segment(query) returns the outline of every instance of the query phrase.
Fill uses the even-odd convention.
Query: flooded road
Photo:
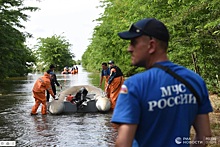
[[[110,121],[112,113],[103,114],[101,113],[80,113],[60,115],[49,115],[42,116],[40,112],[41,106],[38,109],[38,116],[30,116],[31,108],[34,104],[34,100],[32,96],[32,90],[34,83],[38,77],[42,76],[42,73],[38,74],[31,74],[24,78],[19,80],[15,79],[0,84],[0,141],[16,141],[16,146],[23,147],[29,146],[32,147],[42,147],[46,146],[63,147],[110,147],[114,146],[114,142],[116,135],[116,131],[111,127]],[[99,84],[99,74],[93,74],[89,73],[84,70],[79,65],[79,73],[75,75],[64,75],[57,73],[57,78],[59,83],[63,86],[63,90],[71,86],[78,85],[90,84],[96,86]],[[57,86],[57,91],[58,95],[61,89]]]

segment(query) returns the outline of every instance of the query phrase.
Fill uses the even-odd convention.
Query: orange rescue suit
[[[120,92],[121,87],[124,81],[123,73],[122,73],[120,68],[116,66],[112,66],[114,67],[111,67],[110,73],[110,77],[108,78],[108,82],[109,88],[105,89],[107,90],[106,92],[108,91],[111,103],[111,109],[113,110],[116,104],[117,99]]]
[[[45,75],[41,77],[37,79],[37,80],[34,85],[32,92],[33,92],[33,96],[35,99],[35,104],[32,108],[32,110],[31,114],[36,114],[38,108],[41,103],[42,103],[42,107],[41,112],[43,115],[47,113],[46,98],[45,94],[46,90],[48,90],[50,94],[51,94],[54,99],[55,97],[55,96],[52,90],[50,80],[50,74],[46,73],[43,74]]]
[[[68,101],[72,103],[74,102],[72,101],[74,97],[74,96],[70,94],[66,97],[66,101]]]

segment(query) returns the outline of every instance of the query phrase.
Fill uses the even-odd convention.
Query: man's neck
[[[159,55],[159,57],[152,58],[147,65],[146,68],[147,69],[151,68],[155,63],[160,62],[169,61],[169,59],[166,54],[161,54],[163,55]]]

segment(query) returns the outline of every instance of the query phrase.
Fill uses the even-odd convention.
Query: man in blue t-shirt
[[[106,62],[103,62],[102,65],[102,69],[100,77],[100,82],[99,87],[103,87],[102,86],[103,79],[105,82],[104,90],[108,84],[108,80],[110,75],[110,69],[108,67]],[[107,97],[109,97],[109,93],[107,93]]]
[[[139,21],[132,25],[129,30],[118,34],[123,39],[130,40],[130,44],[128,48],[128,52],[131,53],[131,61],[133,66],[144,67],[147,69],[145,72],[139,73],[127,79],[122,86],[113,114],[111,122],[114,123],[118,130],[118,136],[116,140],[116,146],[122,146],[127,147],[131,146],[150,147],[158,147],[162,146],[166,147],[179,146],[188,146],[193,143],[203,145],[205,144],[204,139],[211,136],[210,126],[208,113],[213,111],[210,102],[208,92],[206,85],[202,78],[197,74],[186,68],[173,63],[168,59],[167,52],[169,37],[169,33],[165,25],[161,22],[153,18],[147,18]],[[165,66],[186,80],[195,90],[199,96],[199,100],[197,100],[195,96],[185,85],[162,69],[153,67],[156,63]],[[195,130],[195,135],[194,140],[190,140],[190,129],[192,125]]]

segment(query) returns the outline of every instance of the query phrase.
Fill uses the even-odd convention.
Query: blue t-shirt
[[[113,114],[112,121],[114,123],[118,123],[137,124],[138,126],[133,143],[133,146],[147,147],[155,147],[164,146],[168,147],[177,146],[189,146],[189,144],[183,144],[183,139],[189,138],[190,129],[197,114],[206,114],[212,111],[207,88],[205,83],[200,76],[192,71],[169,61],[164,62],[157,62],[160,64],[166,66],[189,82],[192,85],[199,95],[202,103],[198,106],[196,99],[190,91],[183,84],[166,72],[158,68],[152,68],[144,72],[135,75],[127,79],[122,86]]]
[[[106,70],[102,70],[101,75],[102,76],[109,76],[110,74],[110,69],[108,67]]]

